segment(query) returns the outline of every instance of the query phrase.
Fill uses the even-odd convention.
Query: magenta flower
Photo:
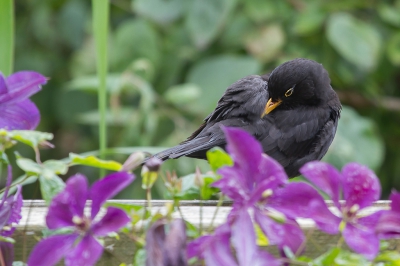
[[[16,194],[8,197],[8,194],[12,179],[12,170],[11,165],[8,165],[8,172],[5,190],[2,198],[0,204],[0,236],[7,237],[11,236],[15,230],[15,225],[18,224],[21,218],[21,210],[23,202],[21,191],[21,186],[18,186]],[[7,242],[0,242],[0,252],[3,260],[6,266],[11,266],[14,260],[14,248],[12,244]]]
[[[332,199],[340,214],[335,227],[341,230],[344,238],[348,246],[356,252],[363,255],[368,259],[373,259],[377,254],[379,250],[379,239],[375,232],[375,228],[382,213],[381,211],[365,216],[363,213],[364,208],[371,206],[373,202],[379,199],[381,191],[380,183],[373,171],[364,166],[357,163],[350,163],[344,166],[340,174],[333,166],[323,162],[310,162],[303,166],[300,170],[302,174],[324,192]],[[341,193],[345,201],[342,205],[339,201]],[[326,231],[324,228],[319,229]]]
[[[303,183],[294,183],[288,184],[288,178],[282,166],[272,158],[262,153],[262,147],[252,136],[245,131],[235,128],[223,128],[228,142],[227,149],[234,162],[233,167],[223,167],[217,172],[223,177],[212,185],[219,188],[222,192],[233,200],[233,207],[229,217],[230,223],[234,225],[239,213],[243,216],[243,211],[251,210],[257,223],[268,238],[271,244],[276,244],[282,250],[286,245],[296,254],[305,237],[295,218],[306,214],[310,218],[318,218],[320,224],[329,227],[332,222],[327,217],[336,218],[328,209],[322,197],[310,185]],[[320,212],[314,212],[315,208],[319,208]],[[321,220],[320,213],[324,214]]]
[[[34,103],[27,98],[39,91],[42,85],[46,83],[48,79],[36,72],[30,71],[20,71],[9,76],[6,79],[0,71],[0,128],[4,128],[8,130],[32,130],[36,128],[40,120],[40,114]]]
[[[243,211],[237,215],[235,225],[231,228],[228,224],[224,224],[215,229],[214,234],[200,237],[188,244],[187,252],[188,258],[196,257],[204,259],[206,266],[221,266],[230,265],[234,266],[241,265],[247,265],[258,266],[265,265],[276,266],[281,265],[281,262],[268,253],[259,249],[256,244],[256,237],[253,228],[253,224],[247,211]],[[237,260],[237,262],[231,250],[231,243],[235,249]]]
[[[20,221],[21,217],[21,210],[23,202],[21,191],[21,186],[18,186],[16,194],[8,197],[8,194],[12,179],[12,170],[11,165],[8,165],[8,172],[6,184],[6,189],[4,193],[3,197],[0,203],[0,235],[8,237],[12,235],[15,229],[15,225]]]
[[[387,211],[383,211],[381,215],[377,225],[375,229],[377,234],[378,234],[379,238],[383,239],[400,238],[400,193],[396,191],[392,191],[390,197],[391,205],[391,209]]]
[[[175,265],[184,266],[188,265],[186,253],[186,244],[187,240],[186,231],[186,226],[184,220],[180,219],[175,219],[169,223],[164,219],[159,219],[148,229],[146,236],[146,265],[165,266],[170,266]]]
[[[72,232],[68,234],[50,236],[44,239],[35,246],[28,260],[28,265],[54,265],[65,256],[65,265],[94,265],[103,252],[103,248],[97,239],[118,230],[129,222],[130,218],[123,210],[113,207],[108,207],[103,217],[96,217],[102,205],[109,199],[114,196],[134,180],[134,176],[125,172],[117,172],[109,175],[102,179],[95,182],[89,190],[87,179],[85,176],[78,174],[68,179],[65,189],[53,198],[46,218],[46,222],[49,229],[70,228]],[[90,215],[88,216],[84,214],[84,209],[87,200],[92,200]]]

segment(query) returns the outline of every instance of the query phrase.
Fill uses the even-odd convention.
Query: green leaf
[[[382,39],[376,28],[372,25],[357,19],[351,15],[346,13],[337,13],[330,16],[327,23],[327,37],[330,43],[341,56],[361,69],[369,71],[376,67],[379,59],[382,47]]]
[[[384,143],[377,130],[377,127],[372,120],[363,117],[357,114],[355,110],[349,107],[344,106],[340,118],[336,135],[328,151],[323,160],[328,162],[340,169],[346,164],[350,162],[355,161],[368,166],[372,169],[377,170],[383,162],[384,154]]]
[[[30,146],[33,148],[36,148],[42,143],[53,139],[53,134],[49,133],[27,130],[14,130],[8,132],[8,136],[13,139],[17,141],[21,142]]]
[[[160,42],[159,37],[152,25],[143,19],[135,19],[127,20],[118,26],[115,33],[115,42],[113,46],[111,60],[110,64],[117,69],[123,70],[133,62],[138,59],[145,58],[149,60],[156,69],[160,61],[161,55]],[[132,45],[134,45],[134,49],[132,49]]]
[[[185,220],[186,228],[186,233],[187,237],[194,239],[194,238],[198,238],[200,236],[199,233],[199,229],[191,223]]]
[[[276,1],[254,0],[247,0],[243,2],[244,7],[244,11],[248,17],[249,16],[251,20],[259,24],[263,23],[264,25],[266,21],[277,20],[283,20],[291,17],[292,13],[292,9],[287,1]]]
[[[251,54],[256,58],[265,63],[267,63],[278,57],[282,48],[285,43],[285,35],[284,30],[280,24],[272,24],[259,29],[252,32],[246,39],[245,45],[250,54]]]
[[[206,48],[214,39],[220,31],[222,27],[226,22],[227,18],[233,10],[236,4],[237,0],[221,0],[217,1],[211,0],[194,0],[190,2],[189,9],[186,15],[186,27],[194,43],[197,48],[202,49]]]
[[[46,177],[42,175],[39,176],[40,186],[43,199],[45,200],[48,205],[51,202],[52,198],[64,189],[65,185],[64,181],[61,178],[54,174],[51,176],[48,174]]]
[[[323,254],[317,258],[315,260],[313,264],[313,265],[318,266],[327,266],[336,265],[335,263],[335,259],[339,254],[341,250],[340,249],[335,247]]]
[[[227,88],[229,86],[236,81],[248,75],[257,74],[261,69],[261,64],[252,57],[244,56],[221,55],[218,56],[206,58],[198,62],[189,72],[186,82],[196,84],[202,89],[202,95],[207,95],[207,97],[201,97],[195,102],[191,108],[201,114],[205,115],[212,111],[215,107],[216,103]]]
[[[400,66],[400,33],[398,32],[394,34],[393,34],[388,41],[387,46],[387,56],[391,63],[396,66]]]
[[[165,100],[173,104],[178,106],[191,104],[192,103],[196,101],[201,95],[201,90],[198,85],[194,84],[187,83],[174,86],[168,89],[164,95]]]
[[[2,236],[0,234],[0,242],[5,242],[14,244],[15,242],[15,240],[14,239],[10,237]]]
[[[220,168],[223,166],[231,166],[233,165],[233,161],[229,155],[229,154],[225,152],[222,148],[218,147],[215,147],[206,152],[207,159],[210,165],[212,170],[215,172]]]
[[[169,1],[161,0],[133,0],[132,5],[134,10],[141,15],[150,19],[162,26],[172,22],[180,17],[185,9],[185,5],[188,3],[184,0],[167,0]]]
[[[133,264],[135,266],[141,266],[146,265],[146,250],[144,249],[140,249],[138,250],[137,250],[134,257]]]
[[[315,2],[310,2],[312,3],[307,4],[304,11],[298,13],[296,20],[294,21],[293,28],[294,33],[300,36],[306,36],[317,32],[321,28],[326,17],[326,13],[322,9],[319,4]]]
[[[203,181],[203,185],[200,190],[201,199],[204,200],[208,200],[214,195],[219,192],[219,189],[214,187],[212,187],[209,185],[216,181],[215,177],[206,176],[202,176],[204,183]]]
[[[389,4],[385,2],[380,2],[377,9],[378,13],[382,20],[394,26],[400,27],[400,15],[399,17],[400,9],[400,5],[398,4]]]
[[[181,187],[181,191],[175,195],[177,198],[182,199],[188,200],[195,199],[200,199],[200,191],[198,187],[195,183],[195,174],[190,174],[180,178],[182,180]]]
[[[110,170],[114,171],[118,171],[122,169],[122,164],[119,163],[115,161],[109,160],[102,160],[96,157],[91,155],[89,156],[82,156],[78,154],[72,153],[70,153],[69,156],[73,165],[84,165],[98,168]]]
[[[385,251],[378,255],[375,259],[376,262],[383,262],[385,266],[399,266],[400,264],[400,255],[398,251],[393,251],[387,250],[389,251]]]
[[[42,166],[43,169],[41,174],[45,177],[50,177],[55,174],[59,174],[63,175],[67,173],[68,169],[68,165],[64,162],[59,160],[48,160],[43,163]]]
[[[341,250],[337,257],[335,259],[335,266],[352,266],[369,265],[370,262],[363,256],[359,254],[353,253],[345,250]],[[324,264],[324,266],[330,266],[333,264]]]
[[[42,172],[43,168],[38,164],[32,160],[27,158],[18,158],[16,161],[17,165],[28,174],[39,174]]]

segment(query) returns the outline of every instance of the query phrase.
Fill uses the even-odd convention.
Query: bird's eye
[[[293,92],[293,88],[288,89],[285,93],[285,97],[287,97],[291,96]]]

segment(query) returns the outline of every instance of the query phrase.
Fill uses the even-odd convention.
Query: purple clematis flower
[[[32,130],[36,128],[40,120],[40,114],[34,103],[27,98],[39,91],[42,85],[46,83],[47,79],[39,73],[31,71],[21,71],[13,74],[6,78],[5,78],[0,71],[0,128],[4,128],[8,130]]]
[[[253,228],[253,224],[247,211],[242,211],[237,214],[236,221],[232,227],[225,223],[215,229],[214,234],[203,236],[189,243],[187,250],[188,258],[197,257],[204,259],[207,266],[221,266],[230,265],[234,266],[241,265],[247,265],[258,266],[265,265],[276,266],[281,265],[281,262],[268,253],[259,249],[256,244],[256,237]],[[236,260],[231,250],[231,241],[235,250],[238,263]]]
[[[15,225],[20,221],[21,217],[21,210],[23,202],[21,191],[21,186],[18,186],[16,194],[8,197],[8,194],[12,179],[12,170],[11,165],[8,165],[8,172],[6,184],[6,189],[0,202],[0,236],[7,237],[11,236],[15,229]],[[0,242],[0,254],[6,266],[11,266],[13,262],[14,258],[14,253],[13,244],[6,242]]]
[[[180,219],[175,219],[169,223],[164,219],[159,219],[148,229],[146,236],[146,265],[149,266],[173,266],[171,265],[187,266],[186,245],[187,240],[186,231],[186,226],[184,220]],[[168,230],[165,230],[167,226]]]
[[[35,246],[28,260],[28,265],[54,265],[65,256],[65,265],[94,265],[104,251],[102,246],[96,238],[105,236],[109,233],[117,231],[131,220],[123,210],[113,207],[108,207],[103,217],[99,218],[97,216],[102,205],[109,199],[114,196],[134,180],[134,175],[124,172],[117,172],[109,175],[102,179],[95,182],[89,190],[87,179],[85,176],[78,174],[68,179],[65,189],[53,198],[46,218],[46,222],[49,229],[72,228],[72,233],[60,235],[55,235],[44,239]],[[84,215],[84,207],[88,199],[92,200],[90,216]]]
[[[238,216],[244,216],[243,211],[250,211],[263,232],[267,235],[270,244],[276,244],[281,250],[286,246],[296,253],[304,240],[305,236],[295,219],[308,213],[309,218],[320,215],[313,210],[318,207],[321,212],[327,216],[335,217],[328,209],[323,199],[314,188],[305,183],[288,183],[288,178],[282,166],[272,158],[262,153],[262,147],[252,136],[245,131],[235,128],[224,128],[227,141],[227,149],[234,162],[234,166],[221,168],[218,173],[223,177],[212,185],[219,188],[222,192],[233,200],[233,208],[228,218],[233,226]],[[321,225],[331,225],[330,219],[319,219]]]
[[[383,211],[380,217],[377,225],[375,229],[376,233],[378,234],[379,238],[383,239],[400,238],[400,193],[396,191],[392,191],[390,197],[391,205],[391,209],[387,211]]]
[[[367,216],[363,212],[365,208],[371,206],[373,202],[379,199],[381,191],[380,183],[373,171],[362,165],[357,163],[350,163],[344,166],[341,173],[332,166],[324,162],[311,162],[301,167],[300,172],[313,183],[330,197],[340,213],[335,228],[340,229],[345,240],[348,246],[356,252],[363,255],[368,259],[373,259],[377,254],[379,250],[379,238],[375,232],[375,228],[379,219],[383,212],[379,211]],[[341,192],[345,201],[342,205],[339,201]],[[319,229],[326,231],[324,228]]]
[[[12,178],[12,170],[11,165],[8,165],[8,172],[6,186],[6,190],[4,191],[4,195],[0,203],[0,235],[8,237],[12,235],[15,229],[15,225],[20,221],[21,217],[21,212],[23,201],[21,190],[21,186],[18,186],[16,194],[8,197],[8,192],[11,184]]]

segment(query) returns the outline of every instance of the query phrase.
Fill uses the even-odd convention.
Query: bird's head
[[[316,105],[325,100],[328,96],[331,88],[329,75],[322,65],[312,60],[299,58],[284,63],[273,70],[269,77],[268,82],[269,100],[265,108],[265,111],[262,116],[263,116],[269,113],[279,106],[280,109],[292,109],[299,105]]]

